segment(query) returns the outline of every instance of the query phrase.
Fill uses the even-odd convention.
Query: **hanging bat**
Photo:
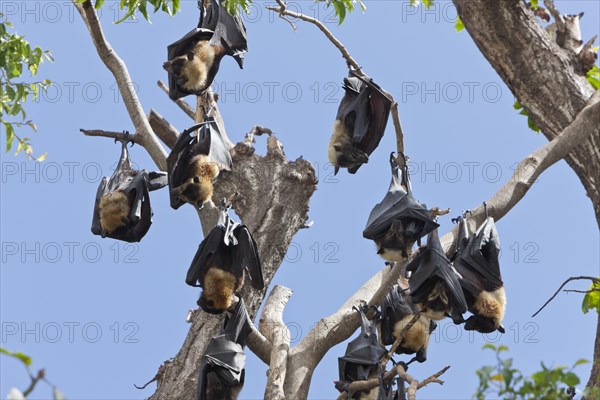
[[[403,330],[419,311],[413,303],[408,290],[404,290],[395,284],[386,296],[381,306],[382,312],[380,328],[381,332],[381,340],[383,345],[392,345],[399,336]],[[396,354],[416,354],[407,364],[407,365],[414,361],[422,362],[426,361],[427,346],[429,341],[430,335],[437,327],[436,323],[424,315],[420,315],[416,322],[406,331],[400,345],[396,350]]]
[[[204,203],[210,200],[214,191],[213,183],[219,174],[221,170],[232,170],[232,160],[229,151],[229,140],[221,134],[213,117],[206,117],[205,122],[195,125],[181,133],[167,159],[168,179],[170,194],[170,204],[173,209],[177,209],[187,202],[201,209]],[[198,132],[194,133],[197,128]]]
[[[202,0],[198,2],[200,10],[200,20],[197,28],[191,31],[182,38],[167,47],[168,61],[163,64],[163,68],[169,73],[169,97],[174,100],[191,94],[200,95],[211,85],[218,71],[221,60],[225,55],[230,55],[236,60],[240,68],[243,68],[243,58],[247,50],[246,29],[241,19],[228,13],[225,5],[227,1],[213,0]],[[203,5],[207,1],[211,3],[207,6]]]
[[[506,297],[499,265],[500,244],[497,230],[493,218],[486,216],[486,219],[473,236],[469,237],[468,226],[465,218],[458,217],[459,229],[457,248],[453,263],[454,267],[462,277],[461,283],[469,311],[474,314],[466,320],[465,329],[478,331],[482,333],[490,333],[496,330],[502,333],[506,332],[502,324],[505,312]]]
[[[240,299],[235,308],[230,318],[226,318],[220,333],[212,338],[207,347],[200,366],[197,387],[197,400],[233,400],[237,399],[244,383],[245,371],[245,358],[244,347],[246,338],[251,331],[250,320],[243,299]]]
[[[462,315],[467,311],[467,305],[460,282],[461,277],[452,266],[441,245],[437,229],[429,234],[426,248],[407,267],[407,271],[412,271],[409,281],[413,303],[419,307],[421,313],[433,320],[440,320],[448,316],[457,324],[464,322]]]
[[[407,257],[414,243],[438,227],[437,223],[432,220],[431,214],[424,205],[419,202],[413,197],[407,167],[402,172],[395,160],[394,153],[390,157],[392,177],[389,189],[384,199],[373,208],[362,236],[375,241],[378,254],[387,261],[397,262]]]
[[[110,178],[104,177],[100,183],[96,196],[91,230],[93,234],[129,242],[139,242],[145,235],[149,229],[152,222],[152,213],[150,202],[149,192],[167,186],[167,175],[163,172],[152,172],[133,170],[127,147],[129,140],[129,134],[122,141],[122,149],[120,158],[115,171]]]
[[[258,290],[264,289],[264,283],[261,264],[256,243],[252,237],[247,227],[232,221],[223,202],[219,219],[216,225],[201,243],[187,273],[186,282],[189,286],[202,287],[203,290],[197,304],[206,312],[214,314],[219,314],[231,307],[233,297],[244,285],[245,277],[249,278],[252,287]]]
[[[345,94],[339,106],[328,148],[328,158],[335,168],[336,175],[340,168],[347,168],[349,173],[355,174],[362,164],[367,163],[370,155],[377,147],[384,133],[392,103],[391,97],[369,78],[360,76],[351,69],[351,76],[344,79],[344,86]]]
[[[379,362],[382,356],[386,353],[386,349],[378,342],[375,330],[375,323],[368,320],[363,309],[364,308],[353,308],[359,313],[361,320],[361,331],[360,335],[349,343],[344,356],[338,358],[339,368],[339,382],[336,383],[336,388],[341,391],[348,390],[349,383],[356,381],[365,380],[375,376],[379,371]],[[377,387],[367,392],[348,393],[348,398],[355,399],[367,399],[387,400],[383,393]]]

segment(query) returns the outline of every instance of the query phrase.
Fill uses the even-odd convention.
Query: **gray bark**
[[[316,188],[316,177],[314,169],[310,163],[302,159],[291,162],[286,160],[280,153],[269,152],[265,157],[257,156],[249,143],[244,142],[236,144],[233,154],[233,170],[229,172],[222,172],[215,186],[214,200],[230,196],[237,191],[240,195],[234,206],[236,213],[249,228],[256,240],[263,267],[263,272],[266,285],[264,291],[257,291],[246,285],[241,292],[250,315],[253,320],[266,293],[267,288],[284,257],[295,233],[304,226],[307,219],[309,200]],[[190,330],[181,349],[173,360],[165,362],[160,368],[157,377],[158,387],[151,399],[188,399],[195,398],[197,371],[202,356],[210,338],[217,332],[222,323],[222,317],[213,316],[203,312],[195,312]]]

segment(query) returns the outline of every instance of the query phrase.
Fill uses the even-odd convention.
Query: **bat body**
[[[378,364],[380,359],[386,352],[385,348],[379,344],[375,330],[375,324],[368,320],[362,309],[356,309],[361,318],[361,332],[359,336],[351,341],[348,345],[344,356],[338,358],[339,368],[339,381],[336,385],[339,391],[347,390],[347,384],[356,381],[364,380],[374,376],[379,372],[379,368]],[[362,392],[348,393],[348,398],[359,399],[387,399],[381,397],[384,393],[379,388],[375,388],[366,393]]]
[[[459,217],[459,230],[455,254],[453,258],[453,265],[462,277],[461,283],[469,310],[473,315],[466,320],[465,330],[476,330],[483,333],[489,333],[497,330],[504,334],[502,323],[505,313],[506,297],[499,266],[499,259],[500,245],[497,230],[493,218],[488,217],[473,236],[469,236],[467,224],[464,218]]]
[[[220,0],[210,0],[210,4],[206,7],[203,1],[199,1],[200,17],[198,27],[191,31],[179,40],[168,46],[168,61],[163,64],[163,68],[169,73],[169,95],[174,100],[191,94],[201,95],[210,87],[218,71],[221,60],[226,55],[231,55],[242,69],[243,65],[243,58],[247,50],[246,30],[242,20],[237,16],[230,15]]]
[[[232,162],[229,150],[228,139],[221,134],[216,123],[212,117],[208,117],[204,123],[195,125],[181,133],[167,159],[167,166],[169,173],[168,180],[170,191],[170,203],[172,208],[177,209],[186,202],[192,204],[198,208],[202,208],[203,204],[212,198],[214,188],[213,183],[219,174],[221,170],[231,170]],[[197,135],[193,132],[199,128]]]
[[[431,215],[424,205],[419,202],[412,196],[407,168],[401,171],[392,152],[390,159],[392,178],[389,189],[384,199],[373,208],[369,216],[366,227],[363,232],[363,237],[373,240],[377,247],[377,253],[386,260],[392,262],[397,262],[407,257],[414,243],[438,227],[439,225],[432,220]]]
[[[412,300],[420,309],[421,313],[433,320],[440,320],[448,316],[457,324],[464,322],[462,315],[467,311],[467,305],[460,282],[461,277],[453,267],[446,256],[439,239],[437,229],[429,234],[426,247],[406,269],[412,272],[409,280]]]
[[[404,329],[419,311],[413,303],[407,290],[401,289],[398,285],[394,285],[391,290],[386,296],[382,304],[381,332],[381,340],[384,345],[392,345]],[[420,315],[416,322],[406,331],[400,344],[396,351],[397,354],[416,354],[408,364],[413,361],[417,361],[421,363],[426,361],[426,356],[427,348],[431,332],[435,330],[437,324],[424,315]]]
[[[351,77],[344,79],[344,86],[345,94],[339,106],[328,148],[328,159],[334,165],[336,175],[340,168],[347,168],[349,173],[355,174],[362,164],[367,163],[370,155],[377,147],[384,133],[392,103],[389,95],[385,92],[369,78],[359,76],[351,70]]]
[[[138,242],[145,236],[152,222],[152,213],[150,202],[149,192],[167,186],[167,175],[162,172],[152,172],[133,170],[127,147],[128,139],[123,140],[121,156],[114,173],[110,178],[104,177],[99,185],[96,197],[91,230],[93,234],[131,242]]]
[[[264,284],[261,265],[256,244],[247,227],[234,222],[229,217],[226,210],[222,210],[216,226],[203,240],[189,268],[186,279],[188,285],[202,287],[203,291],[197,303],[204,311],[215,314],[219,314],[231,307],[234,295],[243,287],[245,275],[249,276],[252,287],[259,290],[264,288]]]
[[[251,330],[249,317],[243,299],[240,299],[235,308],[230,318],[226,318],[220,333],[212,338],[207,347],[200,366],[197,387],[197,400],[236,400],[243,387],[245,374],[245,358],[244,347],[246,339]]]

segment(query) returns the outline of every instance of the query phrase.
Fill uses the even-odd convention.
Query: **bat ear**
[[[334,148],[336,152],[337,152],[341,151],[342,147],[341,145],[333,145]]]
[[[334,172],[334,176],[338,174],[336,173],[338,173],[340,168],[339,166],[335,166]]]
[[[500,326],[496,329],[501,333],[505,333],[505,329],[503,325],[498,325]]]
[[[584,12],[580,12],[578,15],[578,16],[580,19],[584,16]]]
[[[187,57],[189,61],[192,61],[194,58],[194,52],[192,51],[190,51],[187,53]]]

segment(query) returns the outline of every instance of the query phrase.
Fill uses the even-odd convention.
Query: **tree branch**
[[[181,98],[174,100],[174,103],[178,105],[183,112],[187,115],[193,120],[195,119],[195,110],[186,101]],[[158,79],[157,84],[168,96],[169,94],[169,90],[167,86],[160,80],[159,81]]]
[[[375,275],[352,296],[338,311],[326,318],[322,319],[290,353],[288,371],[303,371],[301,376],[295,376],[290,382],[286,382],[286,395],[297,393],[298,398],[306,398],[313,370],[329,349],[347,339],[359,326],[358,317],[351,314],[352,306],[358,304],[359,300],[367,301],[369,305],[378,305],[409,262],[414,259],[416,253],[401,263],[397,263],[393,269],[385,268]],[[572,123],[555,139],[536,150],[520,162],[513,176],[493,197],[486,201],[489,215],[499,220],[505,215],[521,200],[543,171],[566,156],[575,147],[590,135],[600,133],[600,127],[597,123],[600,118],[600,90],[590,100],[588,105],[580,112]],[[456,227],[440,239],[447,253],[451,252],[457,230]],[[480,206],[472,211],[470,221],[474,228],[485,219],[484,207]]]
[[[111,46],[105,37],[95,9],[90,0],[87,0],[81,4],[75,0],[71,0],[80,14],[84,21],[88,29],[99,56],[104,63],[113,75],[117,83],[119,90],[136,131],[136,141],[147,150],[153,160],[159,168],[164,171],[166,170],[166,161],[167,153],[160,144],[150,125],[142,108],[136,93],[129,73],[125,64]]]
[[[594,283],[596,283],[600,282],[600,279],[594,277],[582,276],[578,276],[576,277],[570,277],[564,281],[556,291],[544,304],[537,312],[532,315],[532,319],[534,317],[542,311],[559,293],[564,286],[571,281],[576,280],[590,280]]]
[[[259,330],[272,344],[272,352],[270,358],[269,369],[267,373],[267,381],[264,398],[266,400],[285,400],[283,385],[285,380],[287,360],[290,342],[290,334],[289,330],[283,321],[283,311],[288,301],[292,294],[291,290],[280,285],[276,285],[265,302],[262,315],[259,324]]]
[[[151,109],[148,118],[150,124],[153,130],[160,139],[169,149],[173,148],[175,144],[180,132],[167,121],[163,116],[153,109]]]

